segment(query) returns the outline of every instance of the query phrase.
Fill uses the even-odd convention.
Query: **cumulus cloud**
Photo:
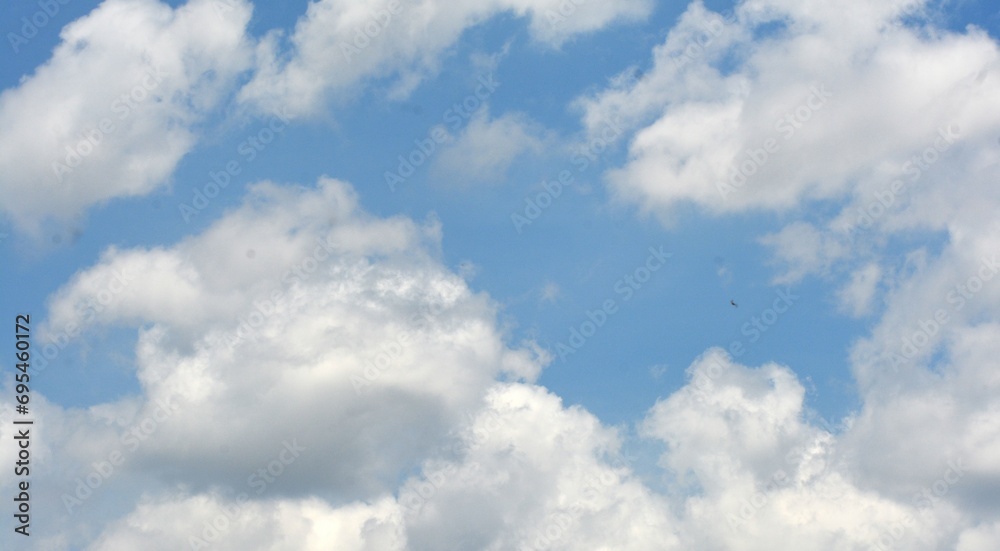
[[[178,496],[172,499],[143,503],[126,518],[109,527],[87,550],[125,550],[140,546],[152,549],[216,549],[220,551],[246,549],[296,549],[307,551],[335,548],[354,551],[400,551],[405,549],[405,539],[398,533],[399,509],[391,499],[383,499],[371,504],[358,503],[338,508],[318,499],[289,500],[285,499],[264,502],[229,499],[219,495],[205,494],[194,496]]]
[[[995,403],[995,388],[981,388],[982,359],[997,352],[984,342],[993,335],[986,330],[966,337],[979,347],[979,356],[957,359],[949,390],[979,393],[975,403],[917,407],[911,402],[942,398],[932,387],[887,404],[883,399],[835,428],[809,423],[803,386],[789,368],[771,363],[754,368],[736,364],[724,351],[712,348],[690,366],[686,385],[653,405],[640,425],[640,435],[665,446],[659,464],[666,491],[653,491],[622,444],[621,434],[578,406],[567,407],[548,390],[530,383],[487,383],[474,389],[450,387],[451,397],[468,392],[480,397],[444,423],[436,436],[422,429],[421,438],[432,446],[408,450],[418,472],[383,457],[367,470],[351,464],[351,456],[379,443],[379,435],[394,432],[393,450],[410,443],[398,441],[410,417],[422,409],[421,426],[429,422],[425,406],[405,400],[406,386],[390,396],[368,395],[375,405],[354,399],[350,411],[371,425],[357,428],[333,406],[312,402],[303,386],[285,409],[311,409],[323,434],[310,433],[301,423],[284,423],[271,406],[258,415],[240,403],[274,404],[242,384],[243,402],[224,397],[237,378],[232,374],[216,381],[207,394],[223,399],[219,408],[198,400],[198,422],[180,410],[163,422],[98,492],[124,492],[132,506],[118,519],[96,516],[99,533],[62,535],[63,542],[89,542],[88,550],[169,549],[204,545],[219,549],[590,549],[764,549],[901,548],[930,551],[955,540],[973,550],[995,541],[989,521],[996,503],[988,489],[996,482],[996,426],[984,416],[982,404]],[[104,419],[145,414],[143,400],[94,407],[86,412],[58,411],[44,405],[40,413],[54,433],[42,449],[57,452],[42,464],[81,468],[116,444],[100,427]],[[316,368],[304,373],[289,361],[267,386],[280,399],[284,388],[298,380],[329,396],[339,375]],[[331,474],[344,466],[367,478],[381,467],[396,473],[391,479],[363,490]],[[221,449],[208,450],[174,441],[174,430],[194,430]],[[233,420],[220,418],[223,404],[232,417],[254,427],[254,434],[231,440],[211,427],[239,430]],[[240,377],[267,382],[255,363],[243,361]],[[400,426],[387,430],[375,408],[389,408]],[[212,467],[216,455],[225,457],[239,476]],[[958,427],[965,449],[942,448]],[[140,476],[143,492],[120,483],[128,476]],[[344,438],[341,426],[354,427],[363,439]],[[86,518],[95,511],[86,501],[76,514]],[[338,356],[351,355],[350,345],[340,344]],[[322,440],[335,441],[337,448],[323,449]],[[349,393],[338,393],[336,401],[350,401]],[[177,354],[160,362],[177,365]],[[176,451],[165,455],[161,441]],[[282,425],[277,435],[267,428]]]
[[[533,345],[509,346],[495,321],[496,307],[486,296],[471,292],[462,278],[440,265],[440,227],[433,218],[421,225],[402,217],[377,219],[361,210],[351,186],[325,177],[313,188],[262,183],[252,187],[244,203],[200,234],[166,248],[107,250],[96,265],[79,273],[54,295],[41,335],[58,345],[60,328],[73,327],[85,338],[95,326],[120,325],[138,331],[134,370],[143,391],[140,396],[82,411],[57,411],[52,415],[75,427],[70,437],[51,443],[70,466],[64,493],[77,500],[73,477],[87,477],[89,466],[108,460],[109,450],[119,450],[128,460],[118,471],[197,491],[254,486],[247,478],[291,447],[304,450],[278,482],[265,484],[268,497],[318,495],[335,503],[368,498],[394,488],[397,480],[482,401],[484,391],[497,379],[534,381],[547,356]],[[99,309],[92,307],[91,293],[125,273],[129,284]]]
[[[859,482],[885,495],[960,509],[963,524],[972,525],[990,521],[1000,508],[995,498],[1000,479],[995,460],[1000,452],[996,444],[1000,431],[996,416],[1000,403],[995,396],[999,380],[990,367],[1000,329],[995,322],[951,331],[944,361],[930,373],[906,364],[897,370],[884,365],[883,370],[899,374],[890,383],[881,380],[870,364],[862,364],[860,380],[867,383],[865,406],[857,416],[855,427],[844,439],[845,452],[855,459]]]
[[[237,75],[248,68],[252,60],[244,32],[252,9],[243,1],[233,1],[228,17],[219,17],[210,0],[194,0],[176,9],[152,0],[133,2],[110,0],[62,30],[61,41],[45,64],[0,96],[0,189],[8,200],[4,202],[6,214],[24,230],[36,233],[43,221],[67,222],[79,216],[88,207],[118,197],[141,195],[167,183],[177,163],[196,143],[197,125],[227,96]]]
[[[518,383],[495,385],[487,391],[483,407],[460,426],[435,457],[424,462],[421,473],[404,480],[396,493],[337,506],[312,498],[253,501],[217,494],[171,495],[142,503],[126,517],[110,525],[89,549],[120,549],[140,543],[158,549],[173,549],[189,545],[193,536],[221,550],[276,545],[281,549],[431,550],[440,549],[572,549],[596,545],[633,549],[675,548],[676,540],[665,500],[649,492],[632,474],[615,432],[578,407],[565,408],[558,398],[539,386]]]
[[[867,202],[869,195],[910,169],[905,163],[931,146],[942,150],[994,141],[999,120],[992,100],[1000,80],[981,77],[998,66],[997,45],[986,33],[973,27],[962,33],[894,24],[903,12],[904,2],[875,3],[858,0],[841,14],[818,2],[790,3],[764,0],[740,3],[728,18],[708,11],[696,1],[653,54],[653,68],[632,84],[578,100],[588,127],[618,117],[639,128],[631,142],[627,164],[607,174],[611,187],[622,197],[650,210],[668,214],[678,203],[689,202],[716,213],[756,209],[788,209],[808,200],[842,198],[855,193]]]
[[[267,111],[286,106],[294,116],[306,115],[322,109],[328,98],[352,93],[368,79],[389,76],[395,80],[393,95],[404,96],[437,68],[442,53],[457,41],[465,30],[498,15],[511,12],[520,17],[528,17],[532,37],[554,48],[578,33],[595,31],[618,21],[642,18],[650,12],[653,3],[648,0],[618,0],[611,2],[564,2],[560,0],[506,0],[498,2],[463,1],[443,3],[437,0],[389,1],[378,4],[325,0],[311,4],[287,40],[277,31],[268,35],[258,46],[255,77],[240,91],[240,98],[246,104]]]
[[[974,525],[976,508],[965,509],[954,500],[955,494],[973,489],[967,470],[988,473],[986,466],[960,466],[964,473],[948,472],[948,459],[941,449],[927,453],[935,468],[899,476],[913,485],[913,493],[894,493],[868,479],[858,463],[866,452],[854,446],[859,424],[853,419],[846,420],[843,431],[832,431],[807,423],[803,403],[804,389],[790,369],[772,364],[751,369],[734,363],[722,350],[710,350],[689,367],[689,385],[654,405],[642,426],[648,436],[662,440],[668,446],[660,463],[690,490],[681,520],[688,549],[859,549],[880,548],[932,549]],[[913,498],[922,486],[930,487],[947,475],[949,482],[945,497]],[[901,446],[883,457],[897,469],[904,454]],[[869,441],[869,447],[886,448]]]
[[[622,446],[621,435],[578,406],[567,407],[547,389],[528,383],[495,383],[482,390],[482,400],[452,426],[420,460],[418,471],[362,498],[333,499],[322,495],[330,483],[323,474],[332,464],[309,462],[313,448],[283,454],[280,444],[256,471],[274,474],[273,481],[212,488],[199,491],[185,484],[147,492],[126,515],[104,524],[87,549],[114,550],[138,546],[164,550],[203,544],[220,549],[526,549],[744,549],[904,548],[929,551],[956,540],[974,550],[993,541],[988,494],[978,489],[996,478],[992,451],[980,445],[992,437],[981,422],[969,424],[969,446],[979,446],[979,457],[955,457],[915,438],[920,426],[911,428],[897,450],[873,454],[872,425],[866,413],[834,430],[807,423],[803,387],[790,369],[770,363],[753,369],[736,363],[721,350],[711,349],[688,368],[688,384],[654,404],[639,427],[643,437],[664,443],[660,465],[667,492],[653,491]],[[283,490],[283,479],[300,476],[303,470],[314,478],[309,490],[292,495]],[[926,462],[899,464],[903,448],[926,458]],[[918,411],[901,403],[906,412]]]
[[[421,454],[410,446],[426,446],[461,412],[473,406],[484,388],[499,374],[531,380],[538,374],[537,356],[530,350],[508,350],[492,321],[494,307],[486,297],[472,293],[460,277],[443,269],[433,256],[440,229],[433,221],[422,227],[405,218],[372,219],[358,209],[353,189],[341,182],[324,178],[315,190],[260,184],[253,188],[245,204],[201,234],[168,249],[108,251],[99,264],[83,272],[53,297],[49,323],[58,326],[76,321],[88,330],[79,307],[95,282],[125,271],[135,277],[128,289],[89,322],[144,327],[137,350],[136,371],[153,409],[157,399],[174,400],[180,407],[136,460],[151,465],[169,463],[171,478],[199,487],[225,480],[235,486],[289,437],[312,451],[301,459],[303,475],[282,478],[289,492],[301,492],[316,482],[346,496],[365,495]],[[198,443],[184,441],[193,429],[206,434]],[[227,446],[231,453],[219,455],[218,446]],[[256,253],[251,259],[243,253],[252,246]],[[320,481],[314,468],[326,473]]]

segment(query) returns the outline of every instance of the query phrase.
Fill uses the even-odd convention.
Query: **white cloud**
[[[429,462],[424,468],[424,478],[434,482],[436,473],[443,473],[443,479],[428,499],[418,497],[422,487],[418,479],[406,482],[401,492],[401,503],[416,514],[406,518],[411,550],[452,548],[495,549],[547,548],[566,549],[611,547],[633,549],[651,549],[653,544],[670,547],[674,538],[665,501],[652,494],[632,476],[628,460],[620,455],[620,444],[615,432],[602,426],[596,418],[578,407],[564,408],[557,397],[540,388],[524,385],[500,385],[489,392],[486,407],[461,435],[464,442],[460,461]]]
[[[248,489],[249,475],[273,461],[287,444],[305,448],[277,481],[266,486],[267,497],[316,495],[336,503],[371,498],[396,487],[396,481],[482,402],[483,393],[498,378],[535,380],[546,358],[531,345],[510,348],[495,321],[496,308],[486,296],[471,292],[462,278],[446,270],[437,259],[441,231],[434,219],[421,226],[403,217],[376,219],[359,210],[353,189],[343,182],[323,178],[314,189],[264,183],[252,186],[244,204],[204,231],[167,248],[106,251],[97,265],[82,271],[53,296],[43,334],[53,336],[73,322],[81,327],[85,339],[94,325],[120,324],[139,331],[134,367],[142,389],[141,396],[90,410],[53,413],[75,427],[75,435],[50,442],[67,464],[56,465],[64,494],[74,495],[73,477],[86,477],[91,465],[108,459],[109,450],[121,449],[128,461],[100,491],[129,496],[129,490],[112,491],[126,474],[154,481],[137,487],[182,487],[198,493],[218,488]],[[85,307],[89,294],[123,271],[134,279],[98,312]],[[155,422],[137,443],[120,433],[151,417]],[[58,496],[51,507],[63,509]]]
[[[544,152],[545,145],[553,140],[542,127],[522,114],[508,113],[490,120],[488,110],[479,110],[453,142],[444,146],[436,159],[432,169],[435,176],[445,181],[469,184],[499,182],[505,177],[508,167],[518,158],[527,154],[539,155]]]
[[[422,229],[403,217],[376,220],[358,210],[356,193],[347,185],[324,178],[317,190],[307,194],[303,188],[264,183],[254,186],[244,205],[207,229],[201,236],[182,241],[171,249],[106,250],[99,266],[77,274],[71,282],[53,295],[45,330],[96,321],[102,323],[166,323],[174,336],[181,332],[189,342],[204,336],[206,323],[227,326],[254,310],[252,300],[269,299],[275,289],[289,294],[319,279],[304,273],[308,268],[329,270],[334,266],[350,277],[363,277],[364,269],[353,270],[327,261],[329,257],[361,259],[365,255],[395,255],[427,239],[434,240],[439,230],[433,223]],[[99,310],[87,307],[91,297],[118,277],[127,277],[132,280],[122,293]],[[448,289],[441,300],[451,300],[455,290]],[[248,249],[256,251],[252,259],[245,254]]]
[[[845,434],[833,434],[803,422],[804,389],[789,369],[771,364],[753,370],[735,364],[720,350],[713,348],[689,367],[690,383],[666,399],[657,402],[642,425],[646,434],[664,441],[668,447],[660,462],[691,492],[684,504],[681,525],[686,536],[682,541],[691,549],[868,549],[886,535],[893,548],[929,550],[954,537],[969,522],[949,499],[930,509],[905,497],[873,491],[870,480],[858,480],[856,448],[843,444],[854,429],[849,421]],[[920,484],[933,484],[934,478],[910,478]],[[898,449],[897,461],[906,454]]]
[[[578,101],[589,127],[618,116],[639,129],[631,143],[629,162],[607,176],[616,193],[648,210],[666,214],[680,202],[692,202],[712,213],[732,212],[750,209],[788,209],[810,199],[838,199],[888,185],[909,157],[934,144],[940,131],[953,143],[993,145],[1000,119],[991,99],[997,93],[1000,80],[975,78],[985,69],[996,68],[1000,59],[995,42],[985,33],[972,27],[960,34],[934,29],[927,34],[904,26],[888,25],[897,9],[893,4],[857,0],[835,11],[819,2],[742,2],[728,21],[694,3],[654,54],[653,67],[631,86],[614,88]],[[780,24],[761,38],[754,31],[767,22]]]
[[[154,549],[174,549],[187,544],[192,535],[200,537],[214,519],[227,516],[231,528],[218,530],[212,548],[339,549],[357,550],[518,549],[525,547],[563,549],[602,546],[631,549],[675,548],[676,540],[666,502],[650,492],[632,476],[615,433],[580,408],[564,408],[557,397],[534,385],[498,384],[488,391],[484,407],[462,426],[434,457],[424,462],[421,475],[404,480],[397,493],[337,506],[312,498],[241,502],[214,493],[192,496],[170,495],[144,502],[126,517],[110,525],[90,549],[113,550],[132,545],[150,546]]]
[[[774,249],[776,258],[785,270],[773,280],[775,284],[796,283],[809,274],[826,273],[832,264],[844,258],[850,251],[849,244],[837,239],[838,235],[821,231],[811,224],[803,222],[793,222],[777,232],[763,236],[760,240],[761,243]]]
[[[1000,522],[995,522],[991,524],[985,522],[980,526],[967,531],[962,534],[957,544],[956,551],[987,551],[993,548],[1000,539]]]
[[[0,96],[0,186],[6,198],[4,210],[20,228],[36,234],[44,221],[70,222],[88,207],[118,197],[141,195],[167,183],[179,159],[194,146],[197,125],[224,99],[238,74],[250,67],[251,59],[244,31],[252,9],[243,1],[234,1],[227,17],[218,17],[211,0],[196,0],[175,9],[151,0],[132,2],[109,0],[62,30],[62,40],[46,63]]]
[[[881,275],[881,270],[877,264],[871,263],[852,273],[850,282],[840,289],[837,296],[840,309],[855,317],[861,317],[871,312],[873,301]]]
[[[172,499],[141,504],[126,518],[113,524],[87,549],[109,551],[134,549],[138,546],[148,549],[213,549],[221,551],[254,549],[323,550],[334,548],[349,551],[400,551],[405,549],[405,538],[398,533],[399,514],[397,505],[390,499],[383,499],[371,504],[357,503],[335,509],[323,500],[311,499],[242,502],[217,495],[204,494],[193,496],[178,496]]]
[[[875,381],[879,383],[866,385],[866,403],[852,431],[845,436],[844,448],[857,460],[857,469],[861,482],[883,493],[905,499],[914,498],[922,488],[932,488],[938,479],[946,479],[947,485],[938,484],[948,502],[967,510],[966,520],[979,521],[996,515],[999,508],[994,496],[1000,484],[1000,471],[996,467],[1000,449],[997,445],[1000,428],[996,414],[1000,409],[1000,401],[996,397],[1000,380],[990,367],[1000,332],[1000,324],[990,323],[973,328],[951,330],[946,351],[946,359],[930,373],[915,366],[903,366],[897,373],[888,362],[876,366],[863,364],[867,371],[859,371],[862,382]],[[953,466],[960,476],[957,483],[945,473]]]
[[[932,450],[936,436],[913,449],[920,425],[909,427],[899,445],[926,455],[928,470],[914,473],[900,467],[901,451],[858,455],[859,449],[885,448],[865,442],[871,435],[866,419],[849,420],[843,433],[833,434],[803,421],[804,389],[790,369],[772,364],[753,369],[736,364],[720,350],[712,349],[689,368],[689,383],[651,408],[641,428],[645,436],[667,444],[661,463],[673,489],[665,494],[653,492],[641,481],[616,432],[579,407],[564,407],[556,396],[533,384],[499,383],[486,390],[481,408],[457,423],[421,463],[421,474],[403,478],[398,488],[347,502],[318,498],[325,485],[319,476],[309,495],[240,498],[237,492],[151,492],[126,516],[107,525],[89,549],[112,550],[131,548],[171,549],[190,544],[190,536],[201,537],[218,549],[514,549],[666,549],[815,550],[886,547],[931,551],[956,540],[974,551],[995,540],[995,528],[974,519],[984,510],[975,501],[976,486],[990,479],[996,464],[989,455],[954,464],[963,472],[950,471],[942,449]],[[871,467],[884,460],[899,474],[881,481]],[[292,469],[321,469],[296,458],[279,477],[291,476]],[[910,481],[901,491],[891,488],[894,479]],[[931,499],[912,496],[924,487],[931,491]],[[932,493],[948,484],[940,498]]]
[[[534,38],[551,46],[557,46],[576,34],[595,31],[620,20],[642,18],[650,12],[653,3],[648,0],[624,0],[577,3],[554,0],[505,0],[494,2],[463,1],[443,3],[436,0],[386,2],[379,4],[325,0],[310,4],[306,14],[300,19],[288,41],[288,55],[280,33],[271,33],[257,48],[257,72],[240,93],[241,100],[266,112],[285,106],[296,116],[314,113],[322,109],[329,97],[337,98],[355,91],[367,79],[386,76],[395,77],[394,95],[405,95],[437,68],[441,54],[456,42],[465,30],[507,11],[530,19],[529,27]],[[566,5],[573,11],[562,17],[558,10],[567,10]]]
[[[624,454],[620,435],[578,406],[566,407],[546,389],[526,383],[499,383],[477,387],[481,400],[445,423],[439,435],[420,434],[430,446],[408,451],[421,470],[413,476],[402,464],[394,466],[395,479],[358,496],[329,472],[350,466],[357,477],[373,474],[350,463],[366,444],[377,445],[384,419],[374,411],[389,407],[397,420],[395,450],[416,405],[406,403],[389,406],[407,393],[369,396],[378,403],[352,402],[353,415],[364,417],[366,442],[341,439],[342,428],[355,426],[332,405],[311,403],[309,387],[332,397],[329,372],[286,364],[267,387],[279,397],[288,384],[301,380],[295,402],[284,402],[286,410],[310,409],[325,438],[338,442],[335,450],[311,447],[295,452],[280,440],[310,436],[302,424],[282,422],[283,414],[262,396],[264,416],[244,407],[253,391],[242,385],[240,400],[224,399],[236,376],[219,377],[212,390],[219,406],[198,402],[198,423],[181,410],[157,429],[125,468],[107,481],[93,500],[123,492],[134,506],[120,519],[97,515],[87,502],[77,513],[98,531],[96,536],[70,529],[63,542],[90,542],[88,550],[177,549],[198,537],[217,549],[523,549],[701,549],[780,550],[886,547],[931,551],[955,540],[974,551],[995,540],[995,530],[986,523],[995,500],[977,489],[997,484],[997,425],[983,415],[982,404],[996,401],[996,389],[979,387],[981,375],[968,370],[997,352],[983,343],[996,335],[996,327],[970,336],[981,356],[956,359],[956,377],[945,385],[979,393],[976,403],[942,404],[932,411],[906,402],[941,399],[929,385],[924,395],[875,404],[844,424],[843,432],[832,433],[805,422],[804,388],[788,368],[772,364],[751,369],[734,363],[722,350],[711,349],[688,368],[689,383],[653,406],[640,426],[643,436],[665,443],[659,474],[669,483],[667,493],[654,492],[639,476],[632,457]],[[101,419],[143,410],[143,404],[123,404],[80,412],[39,411],[54,434],[43,449],[43,476],[58,479],[67,476],[48,469],[80,469],[114,445],[99,428]],[[238,430],[232,419],[243,419],[254,425],[254,435],[230,439],[212,427]],[[198,428],[199,439],[179,448],[173,432]],[[240,377],[266,382],[253,362],[242,361]],[[956,428],[965,446],[955,459],[946,446]],[[212,469],[215,455],[224,455],[231,471]],[[271,468],[272,480],[245,476]],[[140,344],[140,364],[147,352],[162,352]],[[450,397],[469,392],[468,387],[452,387]],[[337,345],[338,356],[351,355],[351,348]],[[201,440],[213,444],[212,451],[198,449]],[[197,465],[188,464],[187,454],[201,458]],[[330,402],[351,401],[343,392]],[[202,484],[190,484],[199,474],[207,475]],[[271,425],[283,426],[282,434],[268,431]],[[294,491],[298,479],[309,483]],[[417,422],[427,424],[426,410]]]

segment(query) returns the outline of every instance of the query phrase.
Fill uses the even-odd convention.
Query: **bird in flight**
[[[739,307],[738,306],[731,298],[730,303],[731,305],[735,307]]]

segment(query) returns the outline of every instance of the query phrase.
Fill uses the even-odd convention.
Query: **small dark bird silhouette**
[[[730,303],[732,306],[737,307],[739,306],[733,301],[735,300],[731,300]]]

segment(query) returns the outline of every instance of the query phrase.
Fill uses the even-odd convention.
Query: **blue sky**
[[[521,549],[559,515],[623,538],[614,548],[770,548],[776,532],[827,549],[869,544],[910,514],[923,523],[891,541],[900,548],[985,550],[1000,540],[996,499],[976,497],[975,484],[1000,487],[995,465],[996,399],[977,392],[997,385],[987,360],[996,348],[1000,294],[986,279],[961,310],[946,300],[949,290],[983,272],[1000,239],[995,221],[1000,17],[988,2],[853,2],[835,11],[820,2],[582,3],[553,25],[559,1],[405,2],[352,61],[339,49],[388,5],[371,2],[71,2],[12,54],[0,72],[0,189],[4,197],[0,313],[33,315],[35,355],[69,322],[85,328],[32,380],[44,446],[60,459],[40,453],[36,549],[124,549],[170,524],[168,542],[189,542],[213,507],[231,503],[246,476],[297,434],[311,449],[266,487],[279,501],[254,498],[240,518],[272,519],[254,541],[350,549]],[[121,428],[148,418],[171,391],[189,401],[76,509],[64,506],[77,481],[112,448]],[[59,182],[49,166],[103,117],[116,117],[113,99],[141,87],[141,99],[82,163]],[[418,336],[362,394],[347,382],[401,332]],[[257,335],[235,349],[219,345],[275,290],[288,298]],[[833,486],[838,508],[877,510],[868,522],[846,514],[806,530],[781,513],[781,504],[825,512]],[[942,307],[951,316],[902,369],[889,369],[891,353]],[[957,459],[972,463],[930,512],[910,498]],[[756,535],[713,535],[707,517],[734,515],[757,487],[767,502],[740,519]],[[335,241],[333,257],[295,285],[282,278],[323,238]],[[430,481],[443,515],[472,523],[461,535],[405,496]],[[139,275],[92,320],[83,320],[87,304],[124,269]],[[903,182],[869,228],[851,231],[859,211],[886,197],[894,181]],[[434,148],[394,190],[385,179],[423,144]],[[561,176],[572,178],[527,226],[516,222]],[[587,499],[571,468],[616,479]],[[607,319],[572,355],[564,352],[589,315]],[[586,549],[587,530],[561,530],[554,548]],[[298,514],[343,528],[338,536],[294,526]],[[627,500],[636,518],[653,518],[646,534],[612,512]],[[9,11],[5,33],[42,8],[25,3]],[[717,190],[743,165],[754,173],[730,196]],[[448,308],[426,328],[410,315],[438,302]],[[12,366],[5,364],[4,420],[12,418]],[[152,65],[164,70],[163,84],[137,85]],[[197,445],[182,441],[200,422],[212,427]],[[776,460],[796,481],[773,488]],[[240,548],[240,536],[227,531],[211,546]],[[626,291],[625,279],[655,265],[650,278]],[[637,453],[624,468],[607,456],[618,448]],[[481,467],[522,482],[493,486]],[[466,443],[464,453],[440,453],[455,438]],[[455,104],[472,101],[473,110],[455,119]],[[291,400],[287,414],[258,413]],[[781,118],[794,117],[794,131],[783,135]],[[945,409],[932,422],[920,405]],[[904,170],[923,154],[917,178]],[[510,430],[485,427],[497,415]],[[330,434],[309,427],[328,418]],[[712,380],[705,399],[698,374]],[[554,503],[584,503],[583,513]],[[670,253],[662,266],[650,250]],[[486,443],[471,436],[482,423]]]

